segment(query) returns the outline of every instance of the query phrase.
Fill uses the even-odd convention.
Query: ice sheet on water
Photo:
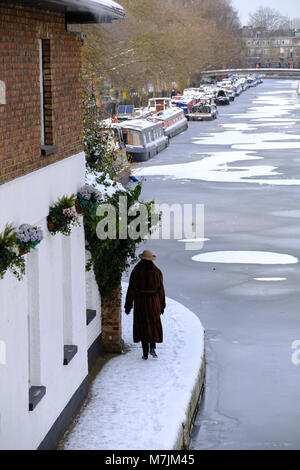
[[[257,177],[273,177],[282,174],[275,171],[277,167],[266,165],[228,166],[234,162],[238,162],[263,160],[263,157],[257,156],[245,151],[230,151],[226,152],[218,152],[209,154],[209,156],[196,161],[186,163],[143,167],[135,170],[135,174],[141,176],[168,176],[172,178],[183,179],[192,179],[205,181],[229,183],[229,182],[258,184],[279,185],[300,185],[300,179],[262,179],[257,179]]]

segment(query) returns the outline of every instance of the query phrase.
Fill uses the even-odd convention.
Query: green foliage
[[[54,235],[58,233],[61,233],[66,236],[70,236],[72,226],[79,226],[80,224],[79,220],[74,209],[76,195],[72,194],[74,195],[69,196],[65,195],[61,198],[53,205],[49,208],[49,214],[47,218],[48,228],[51,234]]]
[[[83,119],[84,135],[84,148],[86,156],[87,171],[101,173],[113,180],[117,180],[122,173],[126,172],[129,165],[127,158],[125,149],[121,141],[121,137],[118,130],[113,128],[108,125],[103,123],[101,112],[97,107],[96,99],[94,90],[89,86],[84,89],[83,102],[84,115]]]
[[[15,226],[7,225],[6,226],[3,233],[0,233],[0,279],[4,279],[3,278],[5,274],[8,269],[16,276],[20,281],[25,273],[25,261],[23,257],[19,254],[17,247],[17,239]]]
[[[137,203],[143,203],[147,208],[148,216],[147,227],[150,234],[154,228],[151,224],[151,215],[153,214],[154,202],[145,203],[139,200],[141,193],[141,184],[138,184],[134,189],[117,191],[111,196],[107,196],[106,199],[99,204],[110,204],[115,208],[116,214],[116,239],[108,238],[104,240],[98,238],[96,231],[98,223],[107,215],[100,216],[95,213],[93,216],[87,215],[84,216],[84,222],[86,242],[86,248],[91,252],[91,259],[87,266],[88,270],[93,267],[96,279],[101,295],[105,297],[109,297],[114,289],[120,284],[123,272],[127,270],[132,263],[136,261],[136,247],[144,240],[140,237],[137,239],[133,239],[128,236],[124,239],[120,239],[119,235],[121,226],[119,200],[122,196],[127,198],[127,214],[130,207]],[[128,225],[137,217],[128,215]]]

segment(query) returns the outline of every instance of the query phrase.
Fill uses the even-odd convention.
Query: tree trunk
[[[105,352],[114,353],[121,353],[123,341],[122,340],[122,332],[121,309],[121,293],[122,295],[121,283],[116,289],[112,291],[111,296],[107,297],[101,296],[101,306],[102,328],[101,334],[102,340],[102,347]]]

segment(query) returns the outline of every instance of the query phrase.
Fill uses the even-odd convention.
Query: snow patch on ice
[[[270,145],[270,149],[272,144],[278,145],[278,141],[285,141],[298,140],[299,144],[291,143],[299,146],[295,148],[300,148],[300,135],[296,135],[277,132],[259,133],[245,133],[241,131],[235,130],[229,130],[231,131],[220,132],[212,134],[207,137],[195,138],[194,141],[195,144],[206,145],[231,145],[235,148],[233,144],[246,144],[250,146],[250,148],[255,145],[259,146],[264,144],[265,145]]]
[[[253,183],[257,184],[280,185],[300,185],[300,179],[256,179],[253,177],[273,176],[282,174],[275,171],[277,167],[264,165],[240,166],[229,166],[230,163],[242,161],[246,161],[263,160],[263,157],[253,156],[248,152],[236,151],[234,152],[231,151],[227,152],[217,152],[212,154],[208,157],[196,161],[178,164],[151,166],[137,168],[134,173],[139,176],[167,176],[180,179],[193,179],[205,181],[220,182]]]
[[[186,239],[178,240],[179,242],[186,243],[194,243],[210,241],[210,239],[206,238],[194,238],[192,239]]]
[[[285,264],[295,264],[299,261],[296,257],[289,255],[285,254],[268,252],[252,251],[220,251],[216,252],[211,252],[197,255],[192,258],[193,261],[207,263],[216,263],[239,264],[262,264],[266,265]]]
[[[255,151],[258,150],[271,150],[296,149],[300,149],[300,141],[298,142],[258,142],[250,144],[237,144],[232,145],[232,148],[235,149],[242,150],[242,149]]]

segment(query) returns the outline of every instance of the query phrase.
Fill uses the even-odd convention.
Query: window
[[[53,115],[52,92],[51,54],[50,40],[48,39],[39,39],[39,44],[40,77],[40,95],[41,117],[41,137],[42,155],[49,155],[57,151],[59,149],[54,145],[53,138]]]
[[[62,253],[63,275],[62,293],[63,301],[63,319],[62,323],[63,329],[63,345],[62,345],[64,356],[63,365],[68,365],[78,351],[78,347],[73,344],[73,339],[74,335],[73,330],[73,301],[72,297],[73,293],[72,276],[73,271],[72,266],[72,250],[70,237],[62,237]]]
[[[0,105],[5,105],[6,103],[6,86],[4,82],[0,80]]]
[[[140,134],[136,131],[131,131],[131,145],[136,146],[141,146],[141,141]]]
[[[123,131],[123,140],[125,145],[129,145],[130,144],[129,133],[128,131]]]
[[[33,411],[37,405],[46,393],[46,388],[41,383],[41,348],[40,315],[40,305],[39,264],[39,251],[33,251],[28,255],[27,270],[28,312],[28,356],[29,378],[29,411]]]

